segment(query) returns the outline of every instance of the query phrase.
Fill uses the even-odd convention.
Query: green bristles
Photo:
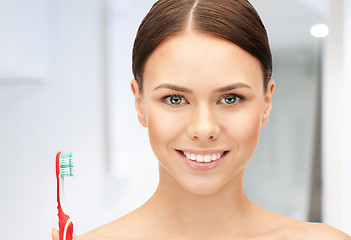
[[[60,164],[60,175],[63,177],[73,176],[73,158],[72,153],[61,153],[60,156],[60,160],[59,158]]]

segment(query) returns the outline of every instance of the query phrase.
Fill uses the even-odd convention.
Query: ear
[[[268,83],[267,88],[264,99],[264,111],[261,124],[261,127],[265,126],[269,119],[270,114],[272,107],[272,97],[275,86],[275,82],[273,78],[271,78]]]
[[[142,94],[139,89],[139,85],[137,81],[134,78],[131,82],[131,89],[133,94],[135,98],[135,108],[137,112],[139,122],[142,126],[147,127],[147,122],[146,120]]]

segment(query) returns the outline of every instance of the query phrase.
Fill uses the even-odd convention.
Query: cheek
[[[162,108],[157,106],[153,106],[152,108],[148,109],[147,120],[148,130],[150,142],[155,154],[161,150],[166,148],[158,149],[158,146],[163,146],[166,144],[167,148],[172,141],[172,140],[176,139],[179,134],[182,133],[183,129],[182,123],[181,118],[182,120],[181,114],[174,114],[167,112]]]
[[[261,125],[261,114],[260,109],[255,107],[256,108],[250,108],[237,114],[227,126],[229,136],[233,136],[238,144],[240,149],[245,149],[249,154],[253,154],[257,146],[258,141],[260,133]]]

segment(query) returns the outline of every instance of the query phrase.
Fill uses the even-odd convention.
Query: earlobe
[[[141,92],[140,94],[139,85],[138,83],[134,78],[131,82],[131,89],[135,99],[135,108],[137,112],[139,122],[142,126],[147,127],[146,119],[145,114],[143,103],[143,98]]]
[[[271,78],[268,83],[268,84],[264,100],[264,111],[262,119],[262,123],[261,126],[263,127],[268,122],[270,114],[272,107],[272,97],[275,86],[275,82],[273,78]]]

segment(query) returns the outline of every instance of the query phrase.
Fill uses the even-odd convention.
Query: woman
[[[303,222],[267,211],[249,200],[243,187],[243,178],[245,166],[255,152],[261,128],[267,123],[272,105],[272,96],[275,84],[272,78],[272,60],[266,31],[257,13],[247,0],[160,0],[154,5],[141,24],[135,40],[133,52],[133,71],[135,79],[130,83],[135,99],[135,106],[140,124],[148,129],[150,144],[159,162],[159,185],[153,196],[141,207],[117,220],[76,238],[80,240],[103,239],[189,239],[194,240],[217,239],[329,239],[334,240],[351,239],[349,236],[329,226]],[[58,232],[53,230],[53,239],[58,239]]]

